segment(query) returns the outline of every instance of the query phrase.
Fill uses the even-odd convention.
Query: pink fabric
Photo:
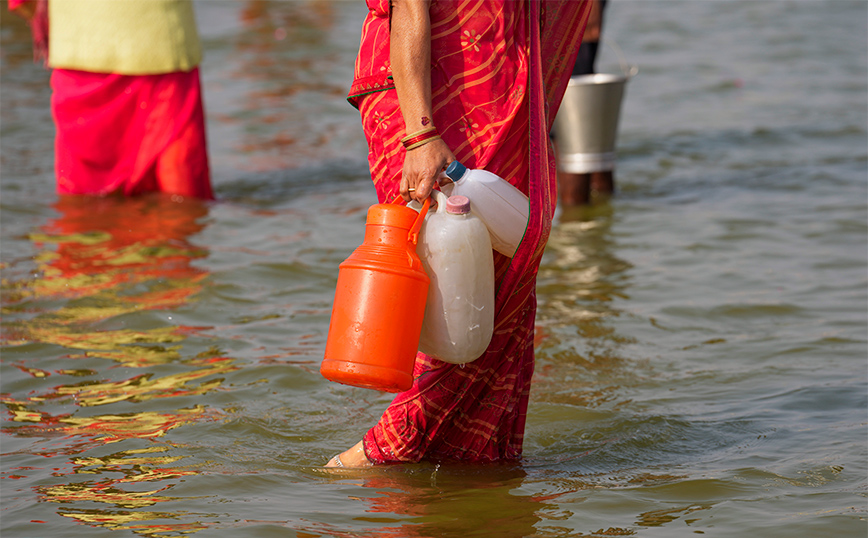
[[[158,191],[207,199],[213,198],[207,156],[204,117],[198,68],[191,71],[154,75],[133,76],[55,69],[52,75],[52,109],[57,129],[55,162],[58,194],[104,195],[115,192],[131,195],[152,191]]]
[[[537,269],[549,234],[556,201],[556,167],[547,134],[568,80],[588,13],[587,1],[470,0],[461,2],[433,2],[430,10],[432,34],[432,87],[435,125],[460,162],[471,168],[484,168],[511,182],[530,197],[530,221],[524,238],[513,260],[494,252],[497,284],[494,338],[482,357],[462,367],[418,354],[413,388],[397,396],[375,426],[362,438],[367,458],[376,463],[415,461],[423,459],[480,462],[518,459],[521,454],[529,392],[534,363],[533,338],[536,307],[535,288]],[[405,135],[403,120],[391,82],[388,55],[389,16],[387,0],[368,0],[371,12],[366,20],[350,100],[359,107],[369,146],[371,172],[380,202],[396,196],[405,153],[399,139]]]

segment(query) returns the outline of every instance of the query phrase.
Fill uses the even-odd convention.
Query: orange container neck
[[[405,248],[409,241],[408,238],[409,229],[394,226],[374,224],[366,224],[364,244],[371,246],[385,246],[397,248]]]
[[[371,246],[388,246],[400,248],[404,248],[408,242],[409,232],[418,217],[418,212],[404,206],[389,204],[379,204],[369,208],[365,234],[365,243]]]

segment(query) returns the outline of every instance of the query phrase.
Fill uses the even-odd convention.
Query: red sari
[[[512,260],[495,252],[496,295],[494,336],[488,349],[478,360],[463,366],[448,364],[420,353],[417,358],[412,389],[398,395],[375,426],[362,437],[365,453],[372,463],[411,462],[426,460],[482,462],[520,459],[534,358],[533,341],[536,308],[535,287],[537,270],[550,230],[556,203],[556,168],[548,133],[568,81],[589,10],[589,2],[564,0],[485,0],[433,1],[430,8],[433,122],[458,160],[470,168],[484,168],[511,182],[530,197],[530,220],[523,240]],[[391,76],[389,60],[389,0],[368,0],[370,11],[364,25],[350,102],[359,108],[370,151],[369,158],[372,176],[381,203],[397,196],[405,152],[399,140],[406,134]]]

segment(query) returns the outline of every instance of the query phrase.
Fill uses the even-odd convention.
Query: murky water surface
[[[89,536],[503,537],[660,536],[865,537],[868,464],[866,425],[868,127],[868,4],[862,1],[615,1],[610,4],[604,32],[641,71],[628,85],[619,141],[618,197],[591,210],[560,212],[539,276],[538,363],[529,414],[525,458],[520,465],[485,467],[415,465],[345,473],[321,470],[328,457],[356,441],[389,403],[389,395],[327,383],[319,374],[338,265],[361,241],[365,210],[375,201],[357,114],[344,100],[365,7],[361,2],[199,2],[196,7],[208,57],[202,67],[217,203],[161,199],[58,201],[53,192],[52,128],[46,72],[31,63],[26,27],[4,14],[2,25],[2,399],[2,533],[4,537]],[[605,48],[600,68],[618,70],[612,48]]]

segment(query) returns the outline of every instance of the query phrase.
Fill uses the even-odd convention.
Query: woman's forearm
[[[390,59],[391,67],[402,115],[405,121],[407,134],[414,133],[431,126],[432,120],[430,60],[431,50],[431,34],[429,12],[430,0],[393,0],[392,5],[390,45]]]
[[[406,135],[411,135],[433,126],[433,117],[431,83],[431,33],[429,13],[430,0],[392,0],[392,8],[390,42],[390,61],[401,113],[404,119]],[[411,145],[407,147],[399,189],[405,200],[423,200],[430,195],[441,170],[456,157],[440,137],[436,136],[427,140],[423,145]]]

